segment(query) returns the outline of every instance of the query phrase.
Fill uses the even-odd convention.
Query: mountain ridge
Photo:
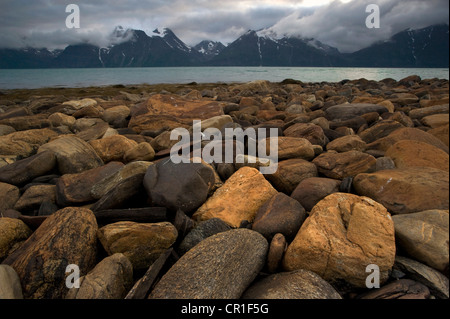
[[[258,30],[249,30],[227,46],[219,42],[205,40],[192,47],[186,44],[169,28],[157,28],[148,34],[142,30],[126,29],[118,25],[111,34],[109,39],[111,44],[107,47],[101,47],[86,43],[70,45],[63,50],[51,51],[45,48],[0,49],[0,69],[29,68],[87,68],[118,67],[157,67],[180,66],[271,66],[338,67],[448,67],[449,42],[448,37],[449,27],[446,23],[415,30],[407,29],[394,35],[389,39],[375,43],[368,47],[352,53],[342,53],[337,49],[312,38],[304,38],[296,36],[278,35],[269,28]]]

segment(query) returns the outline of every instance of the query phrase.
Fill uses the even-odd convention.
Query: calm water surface
[[[163,68],[99,68],[77,69],[21,69],[15,70],[0,69],[0,89],[5,89],[55,87],[73,87],[102,86],[118,84],[128,85],[137,84],[182,83],[194,82],[201,83],[217,83],[246,82],[256,80],[267,80],[273,82],[279,82],[285,79],[290,78],[307,82],[336,82],[346,79],[355,79],[364,78],[377,81],[387,78],[399,80],[410,75],[419,75],[422,79],[431,78],[449,79],[449,69],[441,68],[417,68],[340,68],[286,67],[165,67]]]

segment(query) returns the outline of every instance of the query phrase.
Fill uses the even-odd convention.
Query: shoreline
[[[388,78],[379,81],[373,80],[368,80],[364,78],[352,79],[345,79],[335,82],[326,81],[314,82],[309,82],[288,78],[278,82],[258,79],[251,81],[240,81],[218,82],[194,82],[179,83],[133,84],[95,85],[75,87],[61,87],[53,86],[38,88],[26,88],[4,89],[0,88],[0,97],[5,96],[10,96],[14,98],[29,97],[35,95],[69,94],[70,97],[88,97],[93,95],[109,95],[115,93],[120,94],[120,91],[126,90],[129,93],[139,93],[145,90],[154,92],[158,92],[164,90],[170,93],[175,93],[183,89],[194,89],[198,90],[211,89],[219,87],[229,87],[257,81],[265,81],[272,85],[295,84],[305,85],[309,86],[314,85],[333,85],[344,82],[355,82],[359,81],[380,82],[392,79]],[[436,78],[422,79],[422,81],[428,80],[449,81],[447,78]],[[413,74],[409,76],[418,76]],[[393,80],[399,82],[402,80]]]

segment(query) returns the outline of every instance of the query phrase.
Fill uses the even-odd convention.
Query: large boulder
[[[48,143],[43,145],[39,148],[38,153],[46,151],[50,151],[55,154],[58,168],[61,174],[79,173],[83,171],[98,167],[104,164],[102,160],[90,145],[76,136],[68,135],[55,139]]]
[[[449,263],[449,249],[448,245],[449,223],[449,210],[429,210],[415,213],[393,216],[396,237],[398,245],[408,254],[417,260],[442,272],[448,271]]]
[[[307,216],[305,210],[298,201],[297,201],[283,193],[279,193],[273,197],[261,206],[256,215],[252,225],[252,229],[262,234],[268,241],[272,240],[273,236],[278,233],[283,234],[289,242],[293,239]]]
[[[318,173],[316,165],[308,161],[301,159],[288,159],[278,163],[278,167],[277,171],[273,174],[267,175],[266,178],[278,191],[283,192],[288,195],[292,193],[299,183],[305,179],[312,177],[317,177]]]
[[[88,170],[81,173],[73,174],[66,174],[57,180],[56,187],[56,198],[57,202],[61,207],[80,204],[94,201],[95,199],[91,194],[92,187],[97,183],[120,170],[124,165],[119,162],[111,162],[106,165]]]
[[[300,138],[284,136],[277,137],[273,137],[267,138],[266,143],[266,154],[270,154],[270,139],[277,139],[278,147],[278,160],[283,160],[287,159],[296,158],[308,160],[312,160],[315,155],[314,149],[312,145],[308,140],[304,138]]]
[[[385,282],[394,263],[396,251],[395,247],[394,224],[388,211],[380,204],[366,197],[360,197],[352,194],[336,193],[326,197],[315,206],[285,253],[283,261],[284,270],[290,271],[298,269],[306,269],[314,272],[327,281],[336,282],[343,280],[357,287],[366,287],[366,267],[371,264],[377,265],[380,270],[380,282]]]
[[[71,289],[66,296],[66,299],[123,299],[132,286],[133,280],[133,268],[131,262],[122,254],[118,253],[105,258],[92,269],[87,275],[80,278],[79,281],[80,287],[78,288]]]
[[[0,136],[0,155],[14,155],[24,157],[28,157],[35,153],[38,148],[42,145],[46,143],[52,138],[56,137],[57,133],[47,128],[42,129],[33,129],[24,131],[14,132],[4,136]]]
[[[257,281],[250,286],[242,296],[243,299],[343,299],[340,295],[329,283],[313,272],[302,269],[301,269],[290,272],[283,272],[271,275],[261,280]]]
[[[223,186],[216,190],[212,196],[193,214],[193,219],[198,221],[207,220],[211,218],[219,218],[223,220],[233,227],[239,227],[242,221],[252,222],[258,210],[265,202],[278,193],[257,169],[248,167],[243,167],[237,171],[225,182]]]
[[[333,150],[340,153],[354,150],[363,152],[366,150],[367,146],[365,142],[357,135],[348,135],[336,139],[327,144],[327,147],[326,145],[327,150]]]
[[[207,100],[190,100],[177,95],[167,94],[157,94],[152,96],[145,102],[131,108],[131,119],[128,126],[139,133],[145,130],[155,131],[168,130],[180,127],[187,127],[191,126],[194,120],[205,120],[217,116],[224,115],[221,102]]]
[[[449,172],[449,155],[441,149],[427,143],[411,140],[401,140],[393,145],[386,151],[385,156],[390,157],[394,162],[397,168],[420,167],[430,167],[440,169]]]
[[[289,127],[283,132],[285,136],[297,138],[303,138],[307,140],[314,145],[319,145],[324,147],[328,141],[322,127],[315,124],[309,123],[298,123]]]
[[[112,255],[118,253],[122,253],[129,259],[132,264],[134,269],[139,270],[147,269],[154,261],[174,243],[178,235],[176,228],[170,222],[152,223],[138,223],[126,221],[109,224],[98,229],[98,237],[103,246],[108,254]]]
[[[374,172],[376,168],[376,159],[369,154],[354,150],[341,153],[329,152],[323,153],[317,157],[312,162],[317,166],[318,172],[330,178],[341,180],[347,177],[355,176],[360,173]]]
[[[122,161],[125,153],[129,151],[138,145],[138,143],[125,137],[121,135],[113,135],[113,136],[102,138],[103,139],[91,140],[89,143],[101,159],[106,163],[113,161]]]
[[[123,166],[111,174],[106,175],[102,174],[100,175],[105,177],[99,180],[95,179],[90,189],[91,196],[95,199],[100,199],[109,192],[114,190],[118,185],[127,179],[132,177],[136,175],[144,175],[147,171],[149,166],[154,164],[146,161],[136,161]],[[116,166],[117,162],[113,164],[111,163],[103,167],[109,167],[108,171],[112,168]]]
[[[68,290],[66,283],[66,267],[70,264],[74,264],[79,267],[81,275],[85,274],[94,266],[97,252],[97,223],[94,214],[89,209],[68,207],[60,210],[47,218],[41,225],[27,240],[24,244],[5,259],[3,263],[9,265],[15,269],[21,281],[24,298],[37,299],[53,299],[64,298]]]
[[[20,194],[19,188],[13,185],[12,185],[5,183],[0,182],[0,214],[4,212],[5,210],[13,208],[17,201],[19,200]]]
[[[337,105],[327,108],[325,112],[326,118],[332,121],[339,121],[348,120],[353,118],[359,116],[369,113],[376,112],[381,114],[389,111],[385,106],[381,105],[364,103],[355,103],[353,104],[343,104]]]
[[[159,206],[166,207],[174,211],[180,209],[187,214],[191,214],[205,202],[215,183],[215,177],[213,167],[200,163],[180,163],[176,164],[169,160],[163,160],[154,165],[150,166],[147,171],[144,178],[144,186],[153,204]]]
[[[390,147],[399,141],[404,140],[413,140],[422,142],[427,143],[440,149],[449,154],[449,148],[439,139],[431,134],[416,128],[404,127],[406,128],[401,128],[394,131],[386,137],[380,138],[373,142],[367,145],[368,149],[375,150],[383,151],[387,151]]]
[[[418,212],[433,209],[449,209],[449,173],[436,168],[426,167],[410,167],[412,168],[383,170],[368,174],[364,173],[356,176],[353,181],[353,186],[357,194],[369,197],[382,204],[393,214],[401,214]]]
[[[359,135],[363,141],[367,143],[371,143],[379,139],[387,136],[393,132],[397,130],[406,127],[397,121],[393,120],[383,120],[378,122],[369,128],[366,129],[359,133]]]
[[[21,243],[27,239],[33,233],[30,229],[24,222],[19,219],[3,217],[0,220],[0,262],[9,255],[9,252],[15,248]]]
[[[217,234],[207,238],[190,250],[177,261],[161,279],[150,294],[149,299],[238,299],[262,269],[264,265],[268,248],[268,244],[265,238],[257,232],[246,229],[236,229]]]
[[[43,152],[18,161],[11,164],[0,167],[0,181],[11,184],[16,185],[22,185],[32,180],[37,177],[44,175],[50,171],[55,167],[56,161],[56,156],[51,152]]]
[[[312,177],[304,180],[298,185],[292,193],[291,197],[296,200],[304,207],[306,211],[310,212],[315,205],[321,200],[327,196],[333,193],[339,192],[339,189],[341,182],[340,180],[318,177]]]

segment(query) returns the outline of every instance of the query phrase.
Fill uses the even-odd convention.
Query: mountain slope
[[[46,68],[51,67],[53,62],[55,58],[61,51],[55,51],[51,52],[46,49],[25,48],[20,50],[14,49],[0,49],[0,69],[15,68],[17,69],[22,68]]]
[[[417,30],[405,30],[396,34],[390,39],[386,41],[373,44],[369,47],[345,56],[350,66],[381,67],[449,67],[449,62],[448,58],[449,50],[449,25],[435,25],[429,27]]]
[[[295,37],[286,37],[278,38],[274,35],[250,30],[221,51],[221,53],[211,60],[209,65],[236,66],[326,66],[341,65],[343,62],[337,49],[325,45],[313,39],[303,39]]]

